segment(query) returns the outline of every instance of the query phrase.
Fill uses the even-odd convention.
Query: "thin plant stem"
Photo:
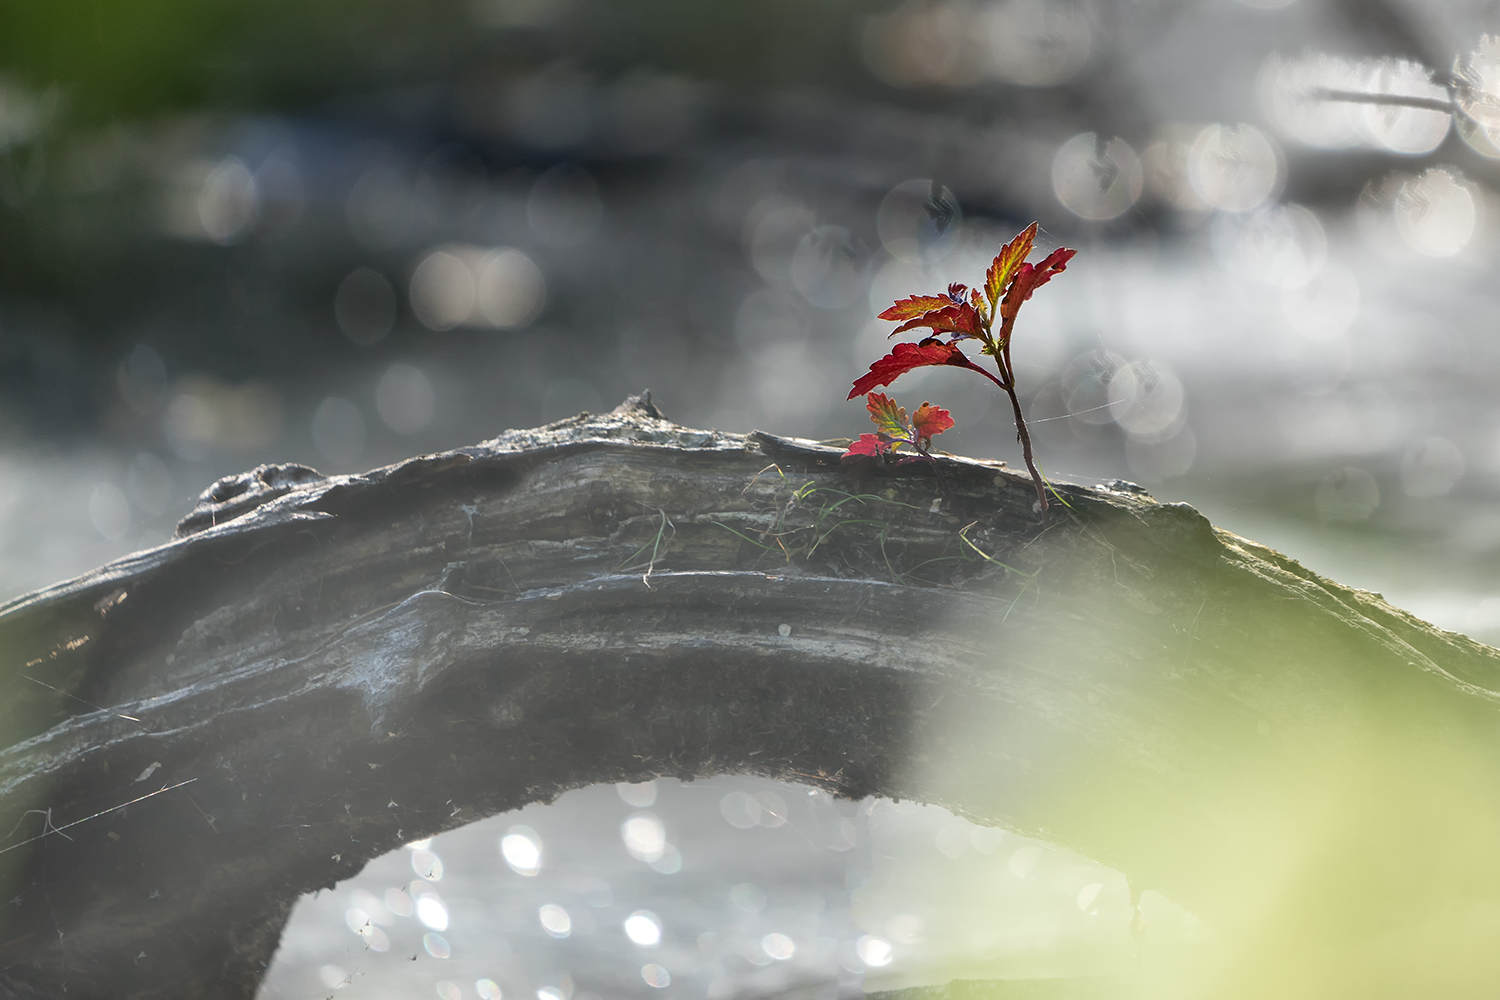
[[[989,379],[1002,389],[1008,389],[1007,385],[1005,381],[997,378],[984,369],[973,364],[968,367]]]
[[[994,356],[1002,377],[1000,383],[1012,403],[1018,439],[1022,445],[1024,461],[1032,478],[1037,495],[1041,519],[1044,527],[1048,524],[1048,503],[1043,479],[1035,463],[1031,439],[1015,387],[1015,380],[1010,361],[1010,342],[1009,335],[1011,322],[1008,318],[1002,326],[1000,349]]]

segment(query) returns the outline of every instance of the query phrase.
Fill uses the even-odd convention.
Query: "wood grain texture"
[[[300,467],[266,467],[214,485],[172,542],[0,607],[0,821],[19,824],[0,852],[0,992],[24,996],[251,997],[297,896],[347,877],[399,844],[595,782],[742,772],[816,784],[842,795],[915,798],[1078,850],[1175,899],[1245,946],[1246,991],[1277,982],[1262,959],[1292,939],[1307,945],[1274,974],[1331,983],[1396,926],[1500,895],[1494,784],[1500,654],[1307,571],[1295,561],[1218,529],[1186,505],[1160,504],[1127,488],[1061,486],[1051,525],[1040,529],[1029,480],[995,464],[945,457],[939,482],[928,467],[844,467],[837,449],[789,439],[683,429],[636,399],[609,415],[582,417],[356,476],[325,477]],[[118,804],[190,780],[123,809]]]

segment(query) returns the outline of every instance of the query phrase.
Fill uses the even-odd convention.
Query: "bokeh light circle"
[[[1449,168],[1435,167],[1401,184],[1394,201],[1393,212],[1397,232],[1412,249],[1425,256],[1449,258],[1465,248],[1474,236],[1479,220],[1479,205],[1472,186]]]
[[[1093,221],[1104,221],[1116,218],[1131,208],[1140,197],[1144,183],[1144,170],[1140,159],[1132,148],[1120,138],[1103,141],[1096,133],[1086,132],[1072,137],[1058,149],[1052,164],[1052,182],[1054,191],[1062,205],[1079,217]]]
[[[989,6],[980,14],[982,38],[987,43],[990,75],[1011,83],[1032,87],[1056,86],[1074,78],[1087,62],[1093,49],[1093,31],[1087,14],[1082,5],[1044,0],[1003,0]]]
[[[660,943],[662,935],[662,925],[656,914],[646,910],[638,910],[629,915],[623,924],[626,935],[635,944],[642,947],[654,948]]]
[[[962,228],[962,211],[955,196],[948,188],[927,179],[912,179],[897,185],[884,197],[877,211],[877,231],[884,247],[895,258],[908,261],[936,261],[946,256],[955,247]]]
[[[507,864],[516,872],[524,876],[534,876],[540,871],[542,864],[542,850],[540,838],[534,830],[525,826],[515,826],[510,828],[500,841],[500,850]]]
[[[539,921],[543,929],[549,936],[560,939],[569,937],[572,932],[573,923],[570,914],[562,907],[556,904],[545,904],[539,908],[538,915]]]
[[[1281,155],[1271,140],[1253,126],[1213,124],[1200,131],[1192,146],[1189,156],[1189,180],[1197,194],[1211,207],[1230,212],[1248,212],[1265,203],[1279,186],[1282,170]]]

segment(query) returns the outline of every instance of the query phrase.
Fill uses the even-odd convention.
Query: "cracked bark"
[[[344,878],[399,844],[594,782],[746,772],[819,785],[842,795],[913,798],[1079,850],[1197,912],[1237,946],[1215,981],[1258,996],[1279,983],[1344,983],[1382,969],[1374,943],[1414,923],[1437,930],[1418,959],[1492,977],[1494,960],[1472,958],[1455,918],[1497,897],[1496,719],[1500,653],[1315,575],[1287,557],[1212,527],[1198,512],[1117,488],[1058,487],[1066,502],[1042,531],[1027,478],[991,463],[943,458],[944,497],[926,468],[841,467],[837,449],[783,438],[687,430],[635,399],[608,416],[583,417],[356,476],[324,477],[300,467],[265,467],[215,485],[168,544],[0,607],[0,821],[18,826],[0,846],[0,992],[10,996],[251,997],[296,897]]]

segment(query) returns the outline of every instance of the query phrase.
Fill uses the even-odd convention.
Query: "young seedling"
[[[848,399],[867,393],[867,404],[880,432],[861,436],[846,455],[884,455],[903,442],[930,460],[926,450],[934,430],[923,436],[915,421],[906,427],[904,410],[873,389],[891,384],[897,377],[920,366],[947,365],[970,369],[992,381],[1009,396],[1025,462],[1037,492],[1039,512],[1045,524],[1048,506],[1045,484],[1035,464],[1030,436],[1016,391],[1016,380],[1011,358],[1011,341],[1015,320],[1021,305],[1054,275],[1062,272],[1077,250],[1059,247],[1037,265],[1025,262],[1034,245],[1038,226],[1035,222],[1003,247],[990,265],[982,290],[959,283],[950,284],[945,295],[916,295],[900,300],[880,314],[880,318],[901,323],[890,336],[913,330],[926,329],[931,334],[916,343],[897,343],[889,354],[871,364],[869,372],[855,381]],[[980,353],[993,359],[999,377],[976,364],[958,346],[963,340],[978,340]],[[876,407],[901,415],[889,425],[909,432],[900,437],[884,425]],[[942,414],[945,429],[954,426],[946,411],[924,405],[916,412]],[[873,451],[885,436],[891,443],[882,450]]]
[[[948,410],[933,407],[926,401],[908,419],[906,410],[880,392],[870,392],[867,397],[867,408],[877,429],[875,434],[864,433],[849,448],[845,455],[864,455],[878,458],[894,454],[903,447],[909,447],[923,459],[933,461],[929,451],[933,436],[955,426]],[[914,461],[916,458],[905,458],[900,461]]]

